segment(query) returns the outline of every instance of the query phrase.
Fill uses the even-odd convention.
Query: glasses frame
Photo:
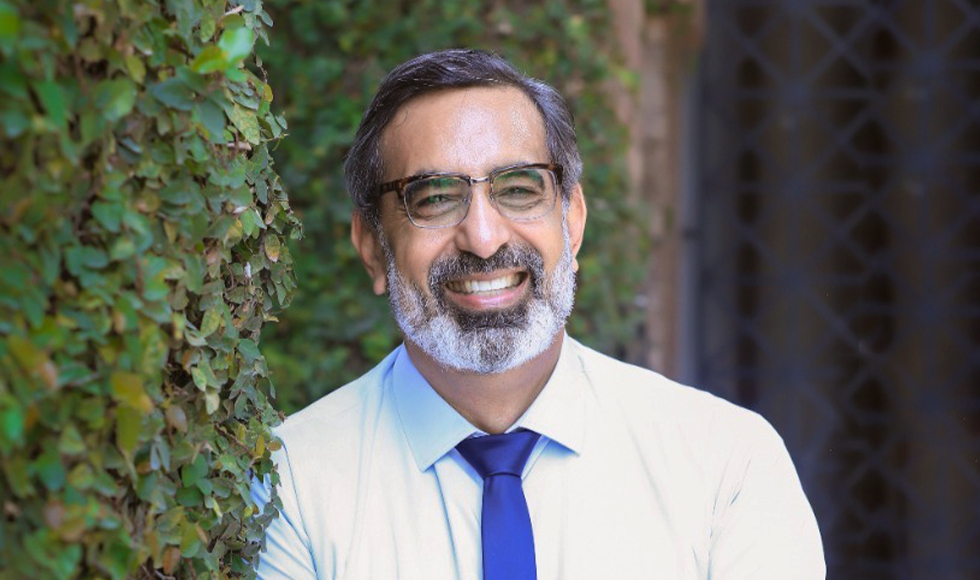
[[[482,177],[473,177],[465,174],[449,172],[445,173],[429,173],[410,176],[384,183],[378,186],[376,190],[379,196],[392,191],[396,192],[404,207],[407,216],[414,226],[425,229],[439,229],[458,226],[467,217],[473,195],[473,184],[485,182],[491,184],[490,203],[503,216],[511,220],[521,222],[537,220],[549,215],[557,204],[557,198],[561,195],[563,175],[563,168],[560,164],[550,163],[522,163],[499,168]],[[492,185],[493,179],[503,173],[518,169],[543,169],[551,172],[555,179],[556,194],[551,207],[542,215],[531,218],[524,219],[505,216],[500,210],[492,193]],[[410,212],[403,192],[405,187],[414,182],[435,177],[454,177],[463,179],[468,183],[469,191],[465,201],[465,210],[459,220],[455,223],[439,225],[424,225],[416,222]]]

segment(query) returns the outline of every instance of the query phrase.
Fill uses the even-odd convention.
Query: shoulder
[[[398,352],[397,348],[371,370],[357,379],[337,389],[290,416],[280,425],[273,430],[274,435],[280,440],[291,461],[295,461],[295,456],[309,452],[321,454],[334,448],[352,448],[349,438],[360,431],[367,417],[377,417],[384,400],[384,383]]]
[[[782,440],[768,422],[761,415],[703,390],[678,383],[654,371],[619,361],[580,344],[576,344],[583,372],[600,407],[615,409],[617,417],[632,429],[652,429],[663,435],[671,431],[680,436],[690,445],[703,451],[708,447],[718,450],[734,446],[763,447],[782,446]]]

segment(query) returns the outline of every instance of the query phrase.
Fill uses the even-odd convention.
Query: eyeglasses
[[[563,170],[559,164],[536,163],[511,166],[498,169],[483,177],[475,178],[464,174],[446,173],[416,175],[381,184],[377,189],[379,195],[392,191],[398,192],[410,220],[416,227],[432,229],[456,226],[465,219],[472,199],[473,183],[489,182],[489,200],[501,215],[515,221],[528,221],[538,219],[548,214],[554,209]]]

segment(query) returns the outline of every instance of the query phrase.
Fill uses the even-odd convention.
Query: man
[[[384,81],[362,121],[345,168],[354,205],[352,240],[379,294],[385,293],[406,341],[372,371],[289,418],[277,431],[284,445],[277,455],[282,511],[268,531],[258,577],[265,579],[691,579],[742,580],[823,578],[825,572],[818,529],[790,459],[779,437],[761,417],[697,390],[680,386],[654,373],[607,358],[575,342],[563,332],[574,298],[576,261],[586,222],[586,206],[579,180],[581,168],[571,116],[557,91],[525,76],[499,57],[479,51],[453,50],[424,55],[397,67]],[[254,491],[259,504],[269,500],[267,484]]]

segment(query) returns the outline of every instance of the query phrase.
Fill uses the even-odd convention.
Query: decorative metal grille
[[[760,411],[785,437],[821,526],[831,580],[980,579],[980,0],[708,0],[706,43],[699,96],[697,366],[699,384]]]

